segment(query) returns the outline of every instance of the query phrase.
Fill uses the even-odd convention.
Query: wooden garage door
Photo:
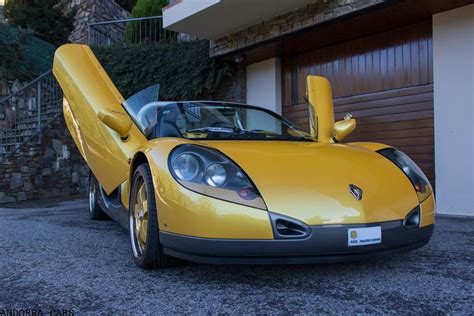
[[[303,128],[308,129],[308,110],[304,100],[305,90],[305,82],[307,75],[319,75],[327,77],[332,83],[335,102],[336,119],[340,120],[350,111],[357,120],[358,126],[356,130],[346,141],[369,141],[380,142],[395,146],[407,153],[417,162],[434,184],[434,139],[433,106],[432,34],[431,20],[421,23],[319,49],[282,60],[283,92],[283,115]]]

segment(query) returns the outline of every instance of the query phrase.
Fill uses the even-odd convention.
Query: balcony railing
[[[93,23],[89,24],[88,35],[88,42],[89,46],[108,47],[118,45],[154,43],[171,43],[182,40],[188,40],[177,32],[170,31],[163,28],[163,21],[161,16],[155,16],[153,17],[135,18],[102,22]]]

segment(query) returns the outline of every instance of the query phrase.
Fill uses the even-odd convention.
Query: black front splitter
[[[389,222],[352,225],[340,225],[312,226],[310,237],[303,239],[246,240],[200,238],[160,232],[160,240],[166,254],[179,258],[200,263],[221,264],[304,264],[351,261],[383,256],[387,256],[421,247],[430,241],[435,225],[407,230],[403,226],[401,221],[391,221]],[[350,228],[370,227],[381,226],[382,230],[382,243],[364,246],[348,247],[347,232]]]

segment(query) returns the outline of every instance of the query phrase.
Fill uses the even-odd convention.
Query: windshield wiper
[[[204,133],[209,132],[228,133],[236,133],[235,129],[234,128],[220,127],[203,127],[205,128],[200,128],[188,130],[185,132],[190,133]]]
[[[185,131],[191,133],[200,133],[198,132],[205,133],[213,132],[220,133],[238,134],[241,135],[247,134],[256,135],[263,135],[265,134],[259,132],[250,130],[242,129],[238,127],[205,127],[203,128],[199,128]]]

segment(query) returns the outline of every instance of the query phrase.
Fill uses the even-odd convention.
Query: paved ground
[[[4,309],[64,309],[82,313],[146,313],[157,312],[167,314],[186,313],[275,314],[342,313],[366,313],[431,314],[435,313],[474,314],[474,220],[438,218],[438,225],[431,243],[424,248],[389,259],[381,259],[355,263],[306,266],[213,266],[188,263],[176,268],[158,271],[144,271],[135,267],[131,258],[126,232],[112,221],[96,222],[89,221],[85,201],[54,202],[24,205],[0,209],[0,315]]]

